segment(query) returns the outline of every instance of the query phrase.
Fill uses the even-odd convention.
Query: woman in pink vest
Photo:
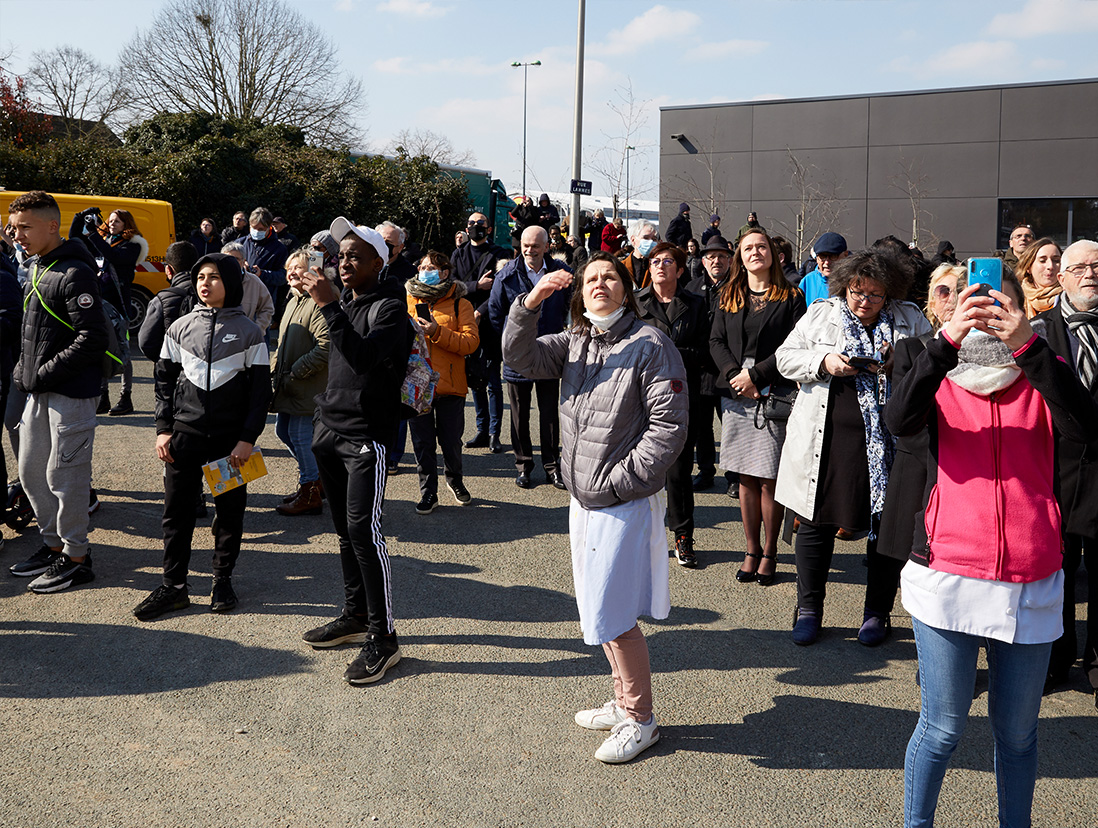
[[[916,525],[911,556],[901,575],[903,605],[912,617],[918,655],[922,701],[919,721],[908,745],[905,763],[905,828],[932,826],[941,785],[952,753],[963,732],[972,700],[979,649],[986,649],[989,675],[988,704],[994,738],[1000,826],[1029,826],[1037,767],[1036,729],[1051,644],[1061,633],[1062,582],[1060,516],[1054,494],[1056,433],[1085,442],[1098,417],[1098,407],[1071,370],[1034,331],[1025,316],[1022,292],[1014,278],[1004,278],[1004,291],[976,296],[976,285],[961,292],[956,312],[898,385],[884,415],[889,429],[897,436],[914,435],[926,425],[930,437],[925,508]]]

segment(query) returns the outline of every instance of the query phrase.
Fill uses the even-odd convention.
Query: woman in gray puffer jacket
[[[660,738],[652,708],[651,677],[647,646],[636,620],[641,614],[666,619],[670,609],[667,544],[664,527],[665,502],[662,492],[667,471],[684,446],[687,432],[688,398],[685,369],[676,347],[665,334],[639,320],[628,271],[608,253],[596,252],[578,274],[571,307],[572,329],[536,338],[539,309],[546,297],[573,284],[571,275],[563,271],[547,273],[511,306],[503,340],[504,360],[518,372],[532,379],[561,378],[561,470],[571,495],[570,530],[574,579],[585,643],[602,645],[613,670],[615,698],[601,707],[576,713],[576,723],[588,729],[612,731],[594,756],[609,764],[629,761]]]

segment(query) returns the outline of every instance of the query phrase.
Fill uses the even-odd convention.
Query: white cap
[[[337,243],[342,241],[348,234],[353,233],[357,236],[371,245],[381,258],[383,263],[387,263],[389,258],[388,248],[381,234],[375,230],[366,226],[355,226],[347,219],[343,217],[337,217],[330,226],[330,233]]]

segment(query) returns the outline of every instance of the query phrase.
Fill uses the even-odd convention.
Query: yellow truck
[[[75,214],[91,207],[99,207],[105,220],[114,209],[126,209],[133,215],[140,233],[149,245],[147,257],[137,265],[131,295],[131,306],[128,311],[131,330],[136,330],[143,320],[148,303],[156,293],[170,285],[164,270],[164,257],[167,247],[176,240],[172,203],[158,200],[86,195],[51,193],[61,209],[61,231],[63,235],[67,233]],[[0,216],[6,224],[10,202],[24,192],[0,189]]]

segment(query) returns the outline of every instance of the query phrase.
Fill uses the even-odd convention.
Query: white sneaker
[[[660,736],[654,715],[649,724],[641,724],[631,718],[626,719],[613,727],[609,736],[595,753],[595,758],[605,763],[618,764],[630,761],[659,740]]]
[[[617,706],[615,701],[611,700],[599,708],[579,711],[575,715],[575,722],[582,727],[591,730],[609,731],[616,725],[627,720],[627,716],[624,710]]]

